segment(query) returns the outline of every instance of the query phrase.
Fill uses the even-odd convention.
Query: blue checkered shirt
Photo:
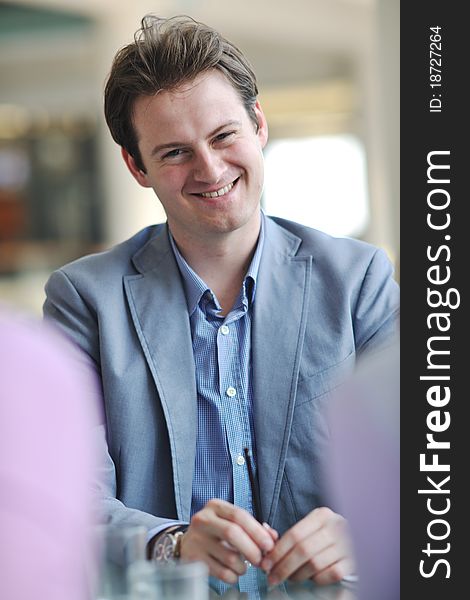
[[[211,498],[219,498],[231,502],[253,514],[253,501],[248,470],[244,456],[244,448],[249,448],[256,477],[256,453],[253,420],[253,400],[251,348],[251,332],[257,275],[264,242],[264,216],[262,213],[260,234],[255,252],[239,293],[230,312],[225,316],[221,316],[221,307],[215,295],[185,261],[170,234],[170,240],[182,277],[188,307],[195,365],[197,390],[198,423],[194,481],[193,479],[191,514],[198,512]],[[239,584],[241,590],[251,587],[249,580],[254,578],[250,568],[248,574],[241,578]]]

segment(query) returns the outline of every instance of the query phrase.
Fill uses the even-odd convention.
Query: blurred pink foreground
[[[95,416],[84,400],[91,397],[89,387],[96,385],[88,370],[72,357],[74,350],[56,333],[42,323],[12,315],[0,308],[0,571],[0,599],[5,600],[84,600],[87,596],[85,571],[87,551],[87,536],[91,515],[91,487],[89,483],[92,466],[91,445],[88,441]]]

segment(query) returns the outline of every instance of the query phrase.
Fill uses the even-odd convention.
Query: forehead
[[[192,133],[201,133],[205,130],[210,131],[219,126],[225,121],[240,120],[248,118],[244,105],[238,93],[226,77],[220,72],[215,69],[197,76],[194,80],[184,83],[173,90],[162,91],[152,96],[141,96],[135,100],[133,112],[133,119],[139,141],[144,139],[149,135],[161,137],[174,136],[178,139],[185,139]]]

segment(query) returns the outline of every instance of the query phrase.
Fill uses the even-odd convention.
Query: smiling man
[[[83,258],[53,273],[46,287],[45,311],[78,345],[101,376],[106,425],[96,433],[101,465],[96,484],[102,516],[113,523],[142,523],[149,529],[149,552],[157,561],[177,558],[203,560],[214,577],[247,591],[255,584],[256,572],[246,561],[267,571],[270,581],[314,579],[319,585],[338,581],[355,569],[345,519],[329,507],[319,468],[329,434],[323,409],[334,386],[353,368],[355,357],[384,344],[397,327],[398,289],[384,252],[357,240],[337,239],[295,223],[267,217],[260,209],[263,180],[263,151],[268,139],[268,127],[259,101],[255,74],[241,51],[211,28],[184,16],[166,20],[148,15],[132,43],[117,52],[105,90],[105,118],[129,170],[140,185],[154,189],[165,210],[168,222],[147,228],[107,252]]]
[[[170,231],[182,255],[215,294],[225,314],[229,312],[239,291],[260,232],[260,200],[263,184],[263,150],[268,138],[267,124],[259,103],[255,102],[252,110],[256,124],[251,120],[237,92],[220,71],[209,69],[180,84],[174,89],[164,90],[152,96],[138,96],[133,105],[133,120],[140,156],[138,161],[122,146],[122,155],[132,174],[141,185],[153,188],[165,210]],[[219,272],[224,264],[224,274]]]

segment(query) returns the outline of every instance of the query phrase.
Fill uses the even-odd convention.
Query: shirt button
[[[227,388],[226,393],[231,398],[235,396],[236,394],[237,393],[235,388],[230,386],[230,387]]]
[[[236,461],[239,466],[243,466],[245,463],[245,458],[240,454],[239,456],[238,454]]]
[[[220,328],[220,330],[223,335],[227,335],[229,332],[230,331],[228,326],[226,325],[222,325]]]

